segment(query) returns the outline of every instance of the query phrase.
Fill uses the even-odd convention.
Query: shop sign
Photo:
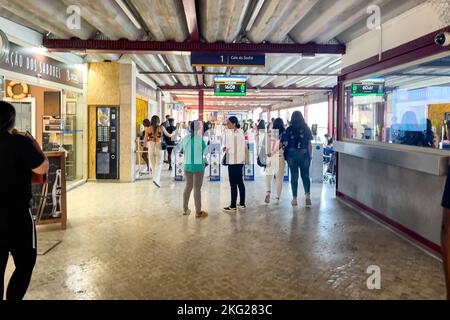
[[[9,53],[10,47],[9,41],[6,35],[3,31],[0,30],[0,63],[4,61]]]
[[[156,95],[155,90],[154,90],[148,86],[145,82],[139,79],[136,79],[136,93],[141,96],[150,98],[155,99],[156,99]]]
[[[0,65],[0,69],[2,69],[30,76],[37,77],[41,79],[81,89],[83,88],[83,70],[74,66],[68,65],[56,60],[35,52],[34,48],[25,48],[12,43],[11,42],[9,53]]]

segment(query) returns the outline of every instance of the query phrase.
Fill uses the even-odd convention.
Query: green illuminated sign
[[[384,84],[380,83],[354,83],[356,84],[352,84],[352,91],[351,95],[354,97],[369,96],[384,96],[385,92],[384,88]]]

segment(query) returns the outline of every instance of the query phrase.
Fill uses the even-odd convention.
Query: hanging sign
[[[265,67],[265,54],[219,54],[201,53],[197,53],[193,52],[191,55],[191,62],[192,66],[197,67]]]
[[[9,53],[10,47],[9,41],[6,35],[3,31],[0,30],[0,63],[1,63],[5,60]]]
[[[214,96],[246,96],[246,77],[214,77]]]

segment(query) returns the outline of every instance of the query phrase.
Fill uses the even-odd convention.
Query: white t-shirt
[[[229,165],[240,164],[245,164],[246,147],[244,135],[243,131],[240,129],[233,130],[227,129],[225,133],[225,146],[227,150],[227,162]]]

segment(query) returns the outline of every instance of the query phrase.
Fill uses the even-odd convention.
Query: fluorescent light
[[[127,5],[122,1],[124,0],[115,0],[116,2],[126,15],[130,20],[136,27],[136,28],[140,30],[143,28],[129,9]]]
[[[245,30],[247,32],[251,29],[264,3],[264,0],[259,0],[255,8],[249,21]]]
[[[336,61],[336,62],[331,64],[331,65],[328,66],[328,68],[332,68],[337,66],[341,64],[342,64],[342,60],[340,60]]]
[[[168,72],[173,72],[170,67],[166,62],[162,56],[163,55],[159,54],[157,55],[162,64],[170,71]]]

